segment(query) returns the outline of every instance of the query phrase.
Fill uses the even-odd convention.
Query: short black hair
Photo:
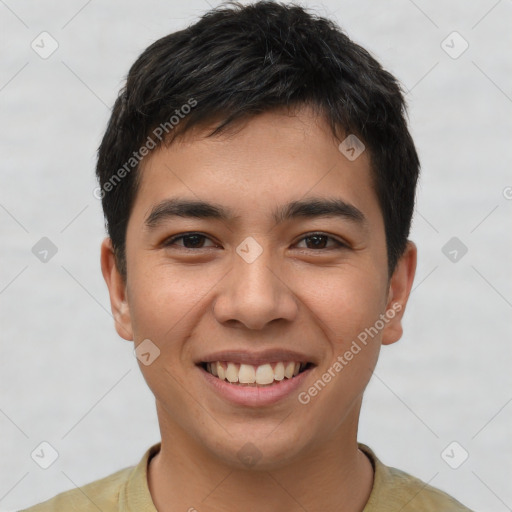
[[[131,68],[115,102],[107,128],[98,150],[97,175],[107,231],[112,241],[119,271],[126,278],[125,238],[128,221],[140,181],[140,163],[148,151],[169,143],[192,127],[218,120],[210,136],[218,134],[235,121],[275,109],[309,106],[324,117],[338,141],[352,133],[363,142],[370,156],[373,183],[385,224],[389,277],[406,247],[414,207],[416,186],[420,165],[414,144],[407,127],[405,102],[401,87],[395,77],[387,71],[363,48],[349,39],[334,22],[309,12],[301,6],[270,1],[261,1],[245,6],[237,2],[229,2],[207,12],[195,24],[157,40],[141,54]]]

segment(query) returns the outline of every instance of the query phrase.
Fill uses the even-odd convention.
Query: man
[[[195,25],[154,42],[134,63],[118,98],[98,153],[96,196],[101,197],[109,234],[101,246],[101,263],[119,336],[134,342],[140,368],[155,397],[162,441],[148,450],[136,466],[58,496],[28,510],[177,511],[399,511],[465,511],[469,510],[446,494],[398,470],[384,465],[370,448],[357,442],[357,428],[363,393],[375,367],[381,346],[396,342],[402,336],[402,319],[416,270],[416,246],[408,238],[419,168],[418,156],[406,125],[404,101],[397,80],[329,21],[312,15],[297,6],[261,1],[245,7],[234,3],[208,12]]]

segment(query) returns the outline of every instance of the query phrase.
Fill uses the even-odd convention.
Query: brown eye
[[[346,247],[345,244],[332,237],[322,233],[314,233],[304,237],[303,237],[299,243],[306,240],[306,248],[315,250],[316,249],[322,249],[337,248]],[[334,247],[331,243],[331,247],[327,247],[328,241],[334,242]]]
[[[210,239],[204,235],[197,233],[188,233],[172,237],[164,242],[165,247],[175,246],[180,247],[187,249],[200,249],[205,247],[204,242]],[[175,242],[182,240],[182,244]],[[209,247],[216,246],[214,244]]]

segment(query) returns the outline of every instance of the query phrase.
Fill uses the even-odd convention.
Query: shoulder
[[[384,512],[399,510],[403,512],[429,512],[433,510],[443,510],[443,512],[472,512],[468,508],[451,496],[444,492],[403,471],[383,464],[369,447],[359,444],[360,449],[368,456],[374,467],[374,485],[368,502],[363,512],[371,512],[375,511]]]
[[[124,468],[108,476],[80,487],[63,492],[48,500],[19,512],[83,512],[87,511],[96,512],[117,512],[121,510],[136,510],[142,512],[156,512],[149,490],[147,482],[147,469],[149,460],[160,450],[160,442],[150,447],[137,465]]]
[[[72,489],[61,493],[50,499],[20,512],[64,512],[87,511],[91,510],[96,512],[101,509],[104,512],[114,511],[119,509],[119,496],[122,489],[134,467],[128,467],[108,476],[85,485],[79,488]]]

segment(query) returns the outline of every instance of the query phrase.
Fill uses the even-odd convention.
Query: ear
[[[403,334],[402,319],[413,283],[416,269],[417,259],[417,247],[412,241],[408,241],[406,248],[398,263],[390,280],[386,310],[386,316],[389,320],[384,328],[382,336],[382,344],[385,345],[391,344],[399,340]]]
[[[126,285],[117,267],[112,242],[110,238],[105,238],[101,245],[101,270],[109,291],[111,306],[111,310],[114,318],[116,331],[122,338],[128,341],[133,341],[133,334],[129,307],[126,295]]]

